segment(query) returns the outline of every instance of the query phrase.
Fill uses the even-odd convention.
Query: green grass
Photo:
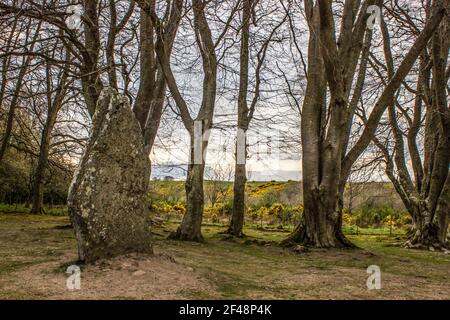
[[[78,260],[73,260],[71,261],[65,262],[61,264],[53,270],[56,273],[66,273],[68,267],[70,266],[75,265],[79,266],[81,271],[85,268],[85,264],[82,261]]]
[[[352,234],[353,230],[346,230],[348,238],[363,250],[314,250],[304,255],[293,254],[279,247],[273,243],[282,240],[289,234],[289,230],[263,229],[247,225],[244,231],[247,237],[243,239],[224,240],[225,235],[221,234],[227,227],[219,224],[207,224],[202,227],[202,233],[205,239],[205,243],[199,244],[187,244],[166,240],[160,236],[157,241],[166,246],[173,247],[176,253],[182,245],[190,254],[182,254],[178,257],[186,264],[198,269],[215,283],[223,299],[236,297],[251,298],[253,292],[265,292],[269,290],[276,296],[289,299],[296,296],[290,285],[268,283],[263,279],[274,277],[279,273],[286,273],[290,276],[301,270],[315,270],[314,273],[325,274],[329,273],[339,275],[339,269],[345,270],[349,269],[358,270],[361,274],[371,264],[379,265],[391,277],[401,277],[405,281],[404,286],[408,284],[409,279],[426,279],[426,283],[432,281],[442,284],[450,280],[450,256],[440,253],[414,250],[403,248],[397,244],[404,242],[406,238],[401,230],[396,230],[391,235],[389,229],[360,229],[358,235]],[[244,244],[246,239],[258,239],[259,242],[266,241],[266,245]],[[163,228],[167,230],[175,230],[178,225],[178,221],[172,221]],[[306,288],[302,286],[305,290],[313,292],[317,290],[312,285]],[[202,294],[193,292],[194,297],[202,298]],[[322,290],[318,290],[318,297],[325,294]],[[442,272],[444,266],[449,268],[448,272]],[[197,261],[202,261],[200,267]],[[367,294],[362,291],[361,296]],[[418,293],[411,293],[412,297]]]
[[[244,233],[250,237],[261,238],[268,241],[280,241],[294,230],[295,225],[283,225],[281,229],[279,225],[270,225],[263,223],[263,226],[259,223],[246,223]],[[396,228],[391,229],[387,228],[361,228],[354,226],[343,226],[343,232],[347,235],[374,235],[398,237],[403,237],[405,233],[404,229]],[[202,230],[211,229],[213,233],[219,233],[226,230],[227,226],[220,223],[216,223],[204,222]],[[174,219],[172,218],[167,220],[167,226],[171,226],[173,232],[182,220],[179,219]]]
[[[403,243],[406,239],[402,230],[396,230],[390,234],[390,229],[379,229],[367,228],[359,229],[358,236],[350,229],[345,228],[346,233],[350,240],[363,250],[314,250],[304,255],[297,255],[278,247],[276,243],[285,238],[291,231],[266,228],[261,229],[254,225],[246,225],[244,232],[247,238],[241,239],[227,239],[222,232],[226,230],[226,226],[218,224],[205,224],[202,228],[202,233],[205,239],[205,243],[199,244],[187,244],[174,241],[167,241],[162,235],[170,231],[175,230],[180,222],[172,220],[162,229],[155,230],[159,233],[158,242],[162,245],[175,248],[173,252],[178,252],[181,246],[191,254],[182,254],[178,257],[186,264],[198,269],[215,283],[223,299],[236,297],[251,298],[253,292],[264,292],[269,289],[276,296],[289,299],[296,296],[289,284],[270,284],[261,280],[270,277],[275,277],[279,270],[290,275],[294,274],[301,270],[312,270],[316,273],[321,273],[339,274],[336,269],[350,269],[363,271],[371,264],[379,265],[384,272],[407,279],[425,279],[442,284],[450,280],[450,256],[441,253],[413,250],[404,248],[397,244]],[[266,245],[244,244],[248,239],[258,239],[258,244],[265,241]],[[195,298],[203,298],[202,293],[191,292]],[[449,266],[449,272],[442,273],[442,266]],[[311,291],[316,291],[312,286],[304,289]],[[325,293],[319,290],[319,296]],[[200,267],[197,261],[202,261]],[[416,271],[421,270],[423,274]]]
[[[385,228],[364,228],[353,226],[343,226],[343,232],[348,235],[384,235],[401,236],[405,234],[404,230],[400,228],[391,228],[393,229]]]
[[[178,265],[192,268],[195,275],[207,282],[209,291],[185,289],[180,293],[180,297],[195,299],[311,299],[320,298],[324,299],[431,298],[450,298],[450,256],[442,253],[407,249],[393,245],[404,240],[402,233],[391,235],[386,230],[372,229],[363,231],[368,235],[351,234],[352,230],[346,230],[349,239],[363,250],[328,250],[312,249],[305,253],[299,254],[276,245],[289,234],[289,229],[283,230],[266,227],[261,229],[254,225],[246,225],[244,231],[247,237],[241,239],[228,237],[221,232],[226,230],[226,225],[206,223],[202,226],[205,243],[180,242],[167,239],[168,234],[179,226],[179,221],[171,220],[161,226],[152,228],[155,252],[172,256]],[[62,277],[68,265],[74,264],[77,249],[72,230],[56,228],[68,223],[67,217],[7,213],[0,215],[0,298],[46,298],[46,292],[27,292],[24,285],[18,285],[21,272],[34,272],[36,265],[52,263],[46,272],[48,277]],[[368,291],[364,284],[367,278],[366,268],[371,264],[380,265],[382,272],[383,291]],[[115,294],[109,298],[120,299],[131,299],[134,297]]]
[[[0,273],[8,273],[17,271],[23,268],[37,264],[43,261],[3,261],[1,262],[0,263]]]
[[[29,214],[31,211],[31,206],[27,206],[24,204],[15,204],[11,205],[7,204],[0,204],[0,212],[5,214],[12,213],[21,214],[19,213],[25,214]],[[44,206],[44,213],[45,215],[56,216],[66,216],[67,214],[67,207],[64,205],[58,205],[56,206]]]

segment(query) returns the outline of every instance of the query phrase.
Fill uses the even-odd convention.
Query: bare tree
[[[9,110],[7,115],[6,126],[2,139],[2,142],[0,148],[0,162],[1,162],[7,149],[13,128],[15,114],[18,106],[20,103],[20,94],[23,82],[33,57],[31,56],[22,56],[22,63],[16,82],[14,91],[9,106]],[[40,33],[41,25],[40,21],[35,27],[34,35],[31,29],[33,25],[33,21],[30,21],[24,37],[25,43],[25,51],[33,51]],[[8,57],[11,52],[4,52],[4,61],[2,73],[3,77],[1,89],[1,94],[0,98],[3,100],[6,85],[8,81],[7,76],[9,62]],[[11,31],[11,36],[8,40],[8,44],[11,46],[12,36],[15,32],[16,27],[13,27]],[[28,42],[30,43],[29,48],[27,48]],[[7,45],[6,49],[8,49]]]
[[[305,12],[310,30],[308,61],[308,82],[302,110],[301,128],[302,132],[302,149],[304,213],[299,224],[289,238],[284,241],[285,244],[299,243],[320,247],[350,247],[354,245],[343,235],[342,224],[343,193],[352,165],[364,151],[372,139],[381,117],[396,91],[431,37],[445,15],[447,7],[445,1],[435,0],[430,18],[376,102],[360,137],[351,149],[346,152],[353,115],[351,99],[359,99],[360,91],[355,89],[351,98],[353,79],[360,72],[365,72],[364,68],[356,69],[362,55],[364,43],[370,42],[370,29],[367,28],[368,6],[375,3],[381,8],[381,2],[365,1],[361,3],[353,1],[345,1],[341,21],[340,35],[336,34],[332,0],[320,0],[314,5],[312,1],[306,0],[305,5]],[[327,88],[330,92],[327,100]]]
[[[204,155],[207,149],[209,137],[209,132],[212,127],[217,91],[217,65],[216,49],[230,24],[230,18],[225,25],[218,41],[214,42],[206,14],[207,1],[193,0],[192,5],[194,20],[193,26],[197,45],[200,52],[204,76],[203,81],[202,100],[199,112],[195,118],[192,117],[186,101],[181,93],[171,68],[170,62],[167,58],[167,45],[162,37],[161,24],[156,14],[152,15],[154,23],[157,27],[159,37],[156,43],[156,51],[159,62],[162,69],[169,89],[180,113],[182,121],[190,136],[190,151],[188,169],[185,188],[186,194],[187,211],[183,218],[181,225],[170,237],[182,240],[202,241],[201,227],[204,203],[203,178],[205,167],[205,160]],[[201,152],[200,159],[196,159],[196,150]],[[181,11],[183,2],[179,0],[178,5]]]
[[[248,104],[249,88],[249,62],[250,58],[249,49],[250,28],[252,20],[255,21],[259,18],[255,14],[258,1],[252,0],[244,0],[242,10],[241,43],[240,54],[239,89],[237,114],[238,112],[236,147],[233,194],[233,207],[232,216],[228,230],[228,233],[239,237],[243,236],[244,215],[246,210],[245,201],[246,169],[247,148],[246,143],[246,138],[250,123],[254,115],[255,109],[260,97],[261,74],[261,70],[266,57],[268,47],[278,28],[285,22],[287,15],[273,27],[268,36],[259,49],[256,56],[255,85],[253,91],[253,97],[249,106]]]
[[[44,192],[45,174],[48,164],[48,160],[51,143],[51,135],[57,120],[58,113],[63,105],[66,97],[68,81],[68,69],[61,70],[54,80],[54,77],[52,67],[50,63],[46,62],[45,68],[47,113],[41,137],[39,155],[34,175],[31,213],[41,213],[43,210],[43,200]],[[67,51],[66,59],[70,59],[70,55]]]
[[[392,100],[388,107],[390,128],[393,137],[392,141],[393,145],[391,149],[388,142],[382,142],[380,137],[375,137],[374,141],[383,153],[386,163],[386,173],[412,217],[413,225],[407,246],[411,247],[428,248],[432,247],[438,249],[447,246],[448,213],[450,209],[448,168],[450,159],[449,151],[449,110],[447,101],[446,86],[448,79],[446,73],[449,45],[448,35],[449,31],[448,21],[443,20],[439,28],[434,34],[428,47],[421,53],[415,91],[408,87],[402,91],[403,95],[413,95],[412,115],[399,98],[400,92]],[[385,45],[385,57],[388,80],[393,76],[393,56],[389,43],[389,37],[387,25],[383,20],[382,29]],[[419,144],[424,146],[423,161],[420,155]],[[407,166],[407,156],[408,152],[411,160],[411,166]],[[428,18],[430,14],[429,2],[426,8]],[[407,14],[402,10],[398,10],[400,15]],[[412,24],[412,19],[406,19],[407,23]],[[419,133],[423,131],[423,139]],[[418,26],[410,25],[411,29]]]

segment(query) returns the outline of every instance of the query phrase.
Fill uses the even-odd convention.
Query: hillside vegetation
[[[408,228],[410,223],[410,217],[404,208],[399,198],[389,183],[372,182],[370,183],[348,185],[345,194],[344,224],[358,232],[360,228],[395,229]],[[251,225],[285,228],[292,228],[298,221],[303,211],[302,196],[302,182],[295,181],[281,182],[272,181],[270,182],[249,182],[246,187],[247,207],[246,222]],[[154,214],[167,219],[180,220],[186,211],[184,185],[184,181],[152,181],[149,196],[149,202]],[[232,209],[232,190],[233,186],[231,182],[209,180],[205,182],[205,197],[206,203],[204,213],[204,218],[207,222],[224,224],[228,223]]]

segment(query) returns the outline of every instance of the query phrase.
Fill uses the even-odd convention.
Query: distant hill
[[[300,171],[278,170],[275,170],[271,171],[248,171],[247,177],[249,181],[290,181],[288,180],[296,181],[300,181],[301,177],[301,173]]]
[[[272,171],[248,171],[247,175],[248,181],[290,181],[288,180],[296,181],[300,181],[301,175],[301,171],[283,170],[274,170]],[[175,180],[185,180],[187,171],[187,165],[173,164],[165,164],[161,165],[152,165],[152,172],[151,176],[153,180],[163,180],[169,177],[173,178]],[[214,176],[211,167],[207,166],[205,170],[205,177]]]
[[[151,176],[152,180],[163,180],[167,177],[173,177],[174,180],[184,180],[186,176],[187,169],[187,165],[172,165],[166,164],[168,165],[152,165],[152,169]]]

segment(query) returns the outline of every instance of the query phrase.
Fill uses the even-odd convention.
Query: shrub
[[[185,214],[186,210],[185,204],[181,203],[176,203],[176,204],[172,206],[173,211],[178,214],[183,215]]]
[[[281,215],[285,208],[282,203],[276,202],[275,201],[268,209],[268,215],[270,216],[274,216],[278,218],[281,218]]]
[[[185,204],[181,203],[177,203],[173,205],[168,202],[165,200],[159,200],[161,201],[156,201],[151,204],[151,209],[156,212],[159,213],[167,213],[165,214],[173,213],[181,215],[185,213],[186,209]]]
[[[375,207],[367,206],[350,213],[349,214],[345,208],[343,211],[343,223],[347,225],[355,225],[359,227],[366,228],[373,227],[378,228],[383,227],[396,228],[401,226],[410,222],[409,214],[389,207],[381,207],[379,208]]]
[[[222,203],[220,202],[213,205],[210,204],[204,207],[204,218],[211,221],[215,223],[220,222],[220,220],[227,216],[231,213],[231,208],[230,203]]]

